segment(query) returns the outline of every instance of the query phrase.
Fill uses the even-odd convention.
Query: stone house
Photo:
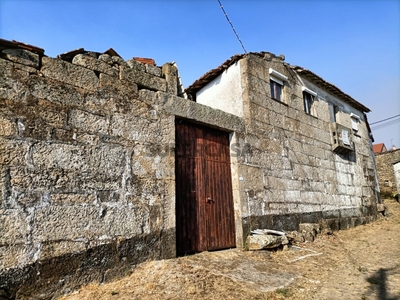
[[[45,55],[43,49],[13,41],[0,40],[0,293],[10,298],[33,297],[47,299],[93,281],[106,281],[125,274],[140,262],[150,259],[161,259],[199,251],[237,247],[241,248],[250,230],[260,228],[295,230],[300,222],[324,222],[334,229],[343,229],[373,220],[376,216],[377,192],[370,134],[365,114],[370,110],[311,71],[285,63],[283,57],[264,52],[234,56],[215,70],[211,70],[184,91],[175,65],[168,63],[158,68],[151,59],[134,59],[124,61],[112,48],[102,53],[78,49],[52,58]]]
[[[380,192],[383,197],[392,197],[400,193],[400,149],[391,150],[379,153],[375,153],[375,157],[377,172],[378,177],[379,181]]]
[[[236,132],[231,135],[231,142],[239,152],[232,159],[232,173],[234,208],[237,213],[236,237],[241,241],[242,236],[246,236],[251,228],[265,228],[295,230],[300,222],[317,222],[324,220],[332,229],[343,229],[375,218],[378,193],[372,149],[372,137],[365,113],[369,112],[368,108],[309,70],[286,63],[283,56],[278,56],[265,52],[234,56],[215,69],[207,73],[188,88],[187,92],[197,102],[241,117],[245,125],[245,133]]]

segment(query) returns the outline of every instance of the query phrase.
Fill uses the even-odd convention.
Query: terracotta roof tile
[[[134,57],[133,59],[140,62],[145,64],[149,64],[153,66],[157,65],[156,64],[154,59],[148,58]]]
[[[386,152],[386,147],[384,143],[379,143],[377,144],[373,144],[373,150],[375,154],[380,154],[378,153]]]

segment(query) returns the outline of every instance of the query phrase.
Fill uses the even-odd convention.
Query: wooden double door
[[[209,250],[214,250],[235,247],[235,227],[230,162],[229,137],[228,133],[195,124],[182,120],[176,120],[176,127],[176,228],[177,254],[181,255]]]

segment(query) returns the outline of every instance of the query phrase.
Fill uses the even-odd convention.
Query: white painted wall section
[[[399,193],[400,195],[400,161],[394,164],[393,165],[394,171],[394,175],[397,189],[397,193]]]
[[[243,117],[243,110],[242,89],[240,75],[240,65],[238,62],[231,66],[219,76],[202,88],[203,89],[196,94],[196,102],[209,106],[240,117]]]

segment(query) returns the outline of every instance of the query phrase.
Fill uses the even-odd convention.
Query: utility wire
[[[224,14],[227,20],[236,36],[243,49],[246,54],[247,52],[245,48],[234,27],[233,26],[233,25],[224,9],[223,5],[222,5],[220,0],[218,0],[220,7]]]
[[[382,128],[396,124],[400,122],[400,119],[396,119],[398,120],[392,120],[388,122],[384,123],[371,126],[371,129],[375,131]]]
[[[400,116],[400,114],[393,116],[382,120],[371,123],[369,124],[372,125],[386,121]]]

